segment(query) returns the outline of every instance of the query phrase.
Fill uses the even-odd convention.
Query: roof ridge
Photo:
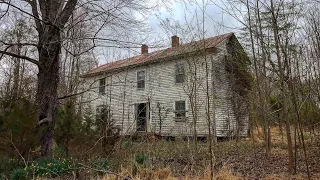
[[[172,47],[151,52],[147,54],[142,54],[123,59],[118,60],[116,61],[108,62],[92,69],[87,73],[84,75],[89,75],[98,73],[104,71],[125,67],[131,65],[138,64],[156,59],[160,59],[162,57],[172,56],[180,52],[180,50],[185,50],[190,46],[196,46],[202,41],[209,41],[208,45],[207,47],[207,43],[205,48],[210,48],[214,47],[219,44],[225,39],[226,39],[234,34],[233,32],[223,34],[212,37],[207,38],[189,42],[190,43],[183,44],[177,47],[172,48]],[[129,62],[126,64],[124,63]],[[109,68],[107,67],[110,66]]]

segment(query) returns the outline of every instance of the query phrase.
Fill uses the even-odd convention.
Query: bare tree
[[[56,113],[58,106],[58,98],[59,70],[61,53],[64,40],[68,39],[68,33],[63,32],[69,25],[73,25],[83,21],[88,21],[96,24],[98,28],[95,29],[96,32],[90,37],[86,37],[86,39],[114,42],[119,43],[119,41],[113,39],[97,37],[98,33],[103,28],[109,25],[115,24],[119,27],[125,27],[125,23],[129,23],[131,27],[139,22],[134,20],[131,9],[141,12],[145,12],[149,10],[145,4],[134,1],[124,1],[120,0],[112,3],[107,3],[102,1],[92,2],[84,2],[76,0],[72,0],[64,1],[60,0],[56,1],[48,0],[42,1],[14,1],[0,0],[1,7],[9,9],[13,9],[22,13],[32,18],[37,32],[37,42],[33,43],[25,42],[20,42],[20,46],[32,46],[38,51],[37,55],[33,56],[27,56],[9,52],[7,46],[0,51],[1,55],[6,55],[26,60],[36,65],[38,69],[38,73],[36,101],[38,109],[38,115],[37,132],[39,135],[41,147],[41,155],[46,156],[50,155],[55,122],[56,120]],[[69,19],[74,13],[76,9],[82,9],[76,20],[72,23],[68,24]],[[1,16],[3,20],[9,15],[7,10]]]

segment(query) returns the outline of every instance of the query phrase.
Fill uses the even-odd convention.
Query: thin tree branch
[[[8,55],[14,57],[24,59],[32,63],[37,65],[38,67],[39,65],[39,61],[36,60],[26,56],[19,55],[5,51],[0,51],[0,54],[4,55]]]
[[[48,21],[45,21],[34,15],[18,7],[14,5],[9,2],[3,1],[1,1],[0,4],[7,4],[9,6],[13,7],[26,14],[38,20],[39,21],[40,21],[47,25],[51,25],[55,26]]]
[[[12,138],[12,133],[10,133],[10,139],[2,139],[7,142],[8,142],[13,146],[15,150],[21,158],[23,161],[26,168],[28,166],[26,160],[25,159],[21,154],[18,149],[14,144]]]
[[[43,27],[41,23],[40,16],[39,18],[38,6],[37,1],[33,0],[34,1],[30,0],[24,0],[28,3],[29,3],[32,9],[32,12],[34,16],[33,16],[36,26],[37,32],[38,30],[39,35],[42,35],[43,33]]]
[[[7,45],[11,47],[12,46],[33,46],[38,47],[38,45],[34,43],[11,43],[5,42],[1,40],[0,39],[0,43],[5,44],[3,45]]]

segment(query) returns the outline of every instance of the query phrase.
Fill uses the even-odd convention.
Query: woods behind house
[[[179,2],[167,0],[156,2],[127,1],[35,0],[0,0],[0,179],[35,179],[39,178],[66,179],[283,179],[320,179],[320,139],[320,27],[319,0],[301,1],[249,0],[199,1],[183,1]],[[162,18],[160,11],[173,13],[171,6],[176,2],[183,7],[180,13],[185,17],[182,23],[174,18]],[[221,22],[212,13],[212,7],[218,9],[233,22]],[[148,25],[148,17],[155,17],[160,28],[157,32]],[[190,19],[190,9],[195,9]]]

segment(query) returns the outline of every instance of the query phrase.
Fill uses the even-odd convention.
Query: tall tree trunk
[[[59,80],[59,56],[61,47],[60,40],[60,33],[58,28],[51,26],[49,26],[45,37],[39,41],[39,63],[38,82],[36,98],[36,103],[38,107],[38,116],[39,120],[38,125],[36,131],[40,137],[41,151],[41,156],[47,156],[51,155],[52,144],[53,142],[54,128],[57,116],[56,115],[58,106],[58,102],[57,91]]]
[[[18,96],[19,92],[19,88],[20,80],[19,82],[20,78],[19,79],[20,75],[20,60],[21,62],[20,58],[14,58],[14,64],[13,77],[14,75],[13,80],[12,97],[13,100],[16,100]],[[16,51],[15,54],[16,52],[19,56],[21,53],[20,54],[21,50],[21,46],[14,46],[14,51]]]
[[[262,91],[262,87],[263,88],[260,83],[263,82],[260,78],[260,73],[258,67],[255,49],[253,33],[252,27],[251,14],[249,2],[248,0],[246,1],[246,5],[248,14],[248,25],[250,37],[252,53],[254,65],[254,70],[256,78],[256,84],[258,92],[259,104],[262,110],[261,115],[261,117],[263,121],[263,128],[265,141],[266,155],[269,156],[271,149],[271,137],[269,123],[267,119],[266,112],[265,114],[266,109],[265,104],[265,97]],[[258,13],[259,27],[261,28],[260,16],[259,15],[259,11],[258,9]],[[261,40],[263,38],[261,32],[260,36]],[[263,61],[265,61],[264,57],[263,56]],[[257,2],[256,1],[258,7],[258,0]]]
[[[281,119],[285,122],[286,128],[287,139],[288,161],[289,159],[288,167],[288,171],[291,175],[293,172],[293,151],[291,135],[291,131],[289,119],[287,117],[288,108],[287,103],[287,89],[286,84],[285,69],[283,65],[283,63],[281,59],[280,48],[280,43],[278,35],[279,35],[279,31],[278,20],[277,22],[278,15],[275,7],[274,6],[273,2],[272,0],[270,1],[271,5],[272,23],[273,32],[275,43],[276,53],[280,79],[279,79],[281,87],[281,96],[282,102]]]

